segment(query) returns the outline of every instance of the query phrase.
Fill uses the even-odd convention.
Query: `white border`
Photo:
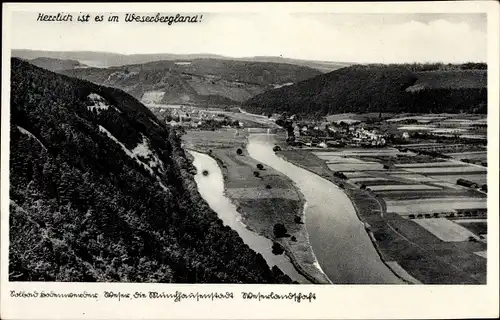
[[[125,318],[129,319],[188,318],[224,319],[239,318],[245,319],[264,318],[302,319],[307,318],[340,318],[344,319],[363,318],[457,318],[498,317],[499,300],[498,289],[498,225],[498,181],[499,113],[499,13],[500,7],[496,1],[437,2],[337,3],[177,3],[165,4],[155,3],[17,4],[3,4],[2,61],[1,192],[1,319],[74,319],[78,318],[93,319]],[[488,13],[488,162],[490,169],[488,175],[489,196],[488,201],[488,265],[487,286],[457,285],[452,286],[416,285],[412,286],[338,285],[325,286],[313,285],[288,286],[252,285],[196,285],[72,283],[8,283],[8,210],[9,130],[10,24],[12,11],[129,12],[243,12],[275,11],[279,12],[386,13]],[[311,303],[304,301],[299,304],[288,301],[244,301],[240,299],[196,302],[185,300],[177,303],[165,300],[134,300],[117,302],[108,300],[11,299],[8,290],[48,290],[56,288],[60,291],[96,291],[102,294],[102,290],[125,291],[191,291],[208,292],[233,291],[238,299],[242,290],[285,293],[291,292],[316,293],[317,299]]]

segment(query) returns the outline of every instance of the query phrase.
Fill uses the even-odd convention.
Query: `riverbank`
[[[367,191],[361,190],[348,184],[343,180],[336,177],[333,174],[323,162],[309,152],[288,149],[275,153],[280,157],[302,168],[320,176],[328,180],[341,188],[351,201],[355,209],[356,214],[358,218],[364,225],[366,231],[382,262],[400,279],[406,283],[411,284],[416,284],[420,282],[407,273],[397,262],[391,260],[390,256],[380,249],[379,245],[372,230],[372,225],[367,221],[366,217],[371,216],[371,217],[383,215],[385,208],[384,204],[377,199],[370,195]]]
[[[245,148],[247,132],[231,133],[235,138],[233,143],[227,139],[221,139],[220,145],[215,141],[210,141],[208,137],[212,135],[214,140],[218,139],[216,133],[210,133],[206,135],[201,132],[195,132],[192,136],[188,134],[182,138],[187,148],[210,155],[218,164],[223,174],[225,195],[234,204],[241,215],[242,221],[248,229],[266,238],[279,243],[297,271],[311,283],[322,284],[331,283],[319,266],[312,250],[305,224],[304,208],[305,200],[292,181],[282,174],[269,167],[257,168],[258,162],[248,155]],[[274,237],[273,226],[278,223],[283,224],[287,230],[288,237]],[[221,137],[228,136],[228,132],[221,132]],[[242,155],[237,154],[238,147],[242,150]]]
[[[283,145],[283,151],[278,152],[279,156],[300,167],[316,174],[330,181],[343,189],[344,193],[351,199],[357,215],[363,223],[378,254],[385,265],[396,275],[407,283],[444,284],[478,284],[485,283],[486,263],[474,253],[483,250],[484,245],[479,242],[464,241],[460,242],[447,242],[441,240],[410,219],[406,219],[394,212],[388,212],[383,196],[369,190],[364,190],[357,184],[335,177],[325,161],[320,159],[309,150],[293,149]]]

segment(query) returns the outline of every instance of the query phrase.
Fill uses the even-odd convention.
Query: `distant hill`
[[[308,60],[296,59],[279,57],[265,56],[257,56],[255,57],[251,57],[235,59],[235,60],[264,62],[283,63],[291,64],[308,67],[319,70],[323,72],[328,72],[348,66],[353,64],[352,63],[344,62],[336,62],[324,61]]]
[[[232,229],[224,225],[199,194],[192,175],[196,170],[181,147],[178,135],[158,119],[141,103],[121,90],[109,88],[44,70],[19,59],[11,59],[11,76],[9,262],[9,281],[136,282],[216,283],[290,283],[291,279],[274,266],[271,271],[261,255],[251,250]]]
[[[32,60],[27,60],[32,64],[39,67],[52,71],[59,71],[63,70],[79,68],[83,68],[88,67],[76,60],[60,59],[48,58],[44,57],[40,57]]]
[[[40,57],[45,57],[59,59],[68,59],[77,60],[84,64],[94,67],[108,67],[129,65],[136,64],[142,64],[150,62],[166,60],[182,60],[205,59],[230,60],[239,61],[262,62],[284,63],[307,67],[320,70],[323,72],[328,72],[349,65],[349,63],[305,60],[277,57],[269,57],[263,56],[238,58],[212,54],[172,54],[168,53],[146,54],[136,54],[128,55],[105,52],[79,51],[46,51],[18,49],[12,49],[12,56],[30,60]]]
[[[259,113],[284,112],[321,115],[352,112],[358,113],[377,112],[385,112],[458,113],[462,112],[479,113],[487,113],[487,71],[483,67],[483,65],[461,66],[444,65],[436,67],[408,65],[356,65],[340,69],[288,86],[268,91],[258,95],[244,102],[244,108],[248,111]],[[482,69],[466,69],[470,67]]]
[[[194,60],[159,61],[118,67],[75,69],[60,71],[64,74],[83,79],[99,84],[122,89],[145,103],[174,104],[188,103],[195,104],[226,105],[235,105],[269,89],[298,82],[322,74],[318,70],[290,64],[210,59],[192,59]]]

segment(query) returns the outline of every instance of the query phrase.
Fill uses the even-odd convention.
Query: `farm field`
[[[436,181],[430,181],[434,184],[432,185],[437,185],[442,187],[445,188],[457,190],[462,190],[466,189],[466,187],[455,184],[450,182]]]
[[[421,124],[423,125],[409,125],[398,127],[398,130],[418,131],[428,131],[435,130],[436,128],[435,126],[431,125],[425,125]]]
[[[422,143],[418,144],[414,144],[402,145],[400,147],[416,152],[423,151],[433,151],[438,152],[443,154],[454,153],[467,153],[475,151],[479,151],[486,152],[486,147],[482,144],[469,144],[447,143]],[[447,136],[444,134],[440,134],[440,136]]]
[[[342,114],[338,114],[328,115],[325,117],[328,122],[339,122],[343,121],[347,123],[350,123],[364,121],[371,119],[378,119],[380,115],[383,118],[391,117],[395,115],[392,113],[366,113],[362,114],[350,113],[344,113]]]
[[[402,153],[398,149],[394,148],[375,149],[355,148],[346,148],[341,150],[335,149],[333,151],[321,152],[314,152],[312,153],[322,159],[323,157],[336,156],[342,157],[359,156],[381,156],[396,155]]]
[[[457,180],[461,178],[464,179],[471,181],[480,185],[486,184],[487,182],[487,177],[486,173],[482,174],[471,174],[463,175],[465,174],[459,175],[446,175],[448,174],[440,175],[431,175],[430,177],[434,179],[454,184],[456,184]]]
[[[352,148],[346,150],[346,154],[341,153],[343,149],[332,149],[332,152],[324,151],[319,152],[297,149],[280,151],[279,154],[288,160],[342,186],[353,202],[362,221],[366,223],[373,235],[382,258],[399,275],[406,279],[413,278],[412,283],[486,283],[486,265],[484,256],[476,254],[487,250],[485,239],[475,242],[468,241],[471,235],[479,239],[479,234],[466,224],[461,224],[457,221],[466,215],[458,212],[454,209],[486,209],[486,195],[475,190],[456,185],[456,180],[452,183],[439,180],[442,175],[438,175],[437,179],[407,170],[407,168],[393,167],[388,170],[342,171],[348,180],[343,180],[333,176],[334,171],[339,171],[339,164],[346,165],[346,163],[328,163],[337,160],[333,156],[349,158],[351,163],[360,163],[351,159],[361,160],[372,163],[377,161],[381,164],[391,158],[393,164],[420,163],[427,168],[427,164],[432,163],[430,168],[445,168],[452,165],[462,165],[442,159],[419,155],[389,156],[385,154],[368,157],[362,156],[360,152],[353,152]],[[420,213],[419,219],[410,219],[408,215]],[[447,218],[447,213],[456,212],[455,218]],[[359,187],[363,184],[371,190],[364,190]],[[447,221],[437,223],[434,219],[442,219]],[[426,190],[414,189],[423,186]],[[419,164],[409,168],[418,168]],[[378,151],[370,150],[373,154]]]
[[[182,140],[186,148],[191,149],[201,149],[205,152],[211,149],[222,148],[232,148],[236,145],[244,145],[248,133],[246,129],[220,129],[215,131],[201,130],[188,130],[185,135],[182,136]]]
[[[395,164],[394,166],[398,168],[412,168],[431,167],[454,167],[454,166],[458,167],[462,167],[465,165],[460,163],[444,161],[442,162],[433,162],[415,163]]]
[[[385,202],[387,206],[387,211],[404,215],[415,213],[453,212],[458,209],[487,209],[487,203],[486,199],[461,197],[454,198],[450,197],[444,198],[427,198],[408,200],[386,200]]]
[[[399,185],[407,185],[412,183],[407,183],[402,181],[390,180],[382,180],[382,178],[378,178],[374,177],[369,180],[363,181],[352,181],[354,180],[350,179],[347,181],[360,185],[364,184],[367,187],[378,186]]]
[[[406,274],[415,279],[413,283],[486,283],[486,236],[487,194],[473,185],[469,186],[457,185],[457,179],[467,179],[480,186],[487,183],[487,155],[485,142],[465,140],[465,138],[486,138],[485,115],[453,114],[404,114],[379,122],[358,125],[368,130],[374,129],[391,135],[400,136],[407,141],[393,147],[371,148],[354,147],[352,142],[347,148],[305,149],[289,148],[281,153],[288,160],[337,183],[353,201],[359,216],[373,236],[380,254],[385,262],[392,265],[396,274]],[[344,114],[327,120],[339,120],[348,119],[349,115]],[[351,116],[354,120],[362,121],[361,117]],[[351,123],[350,128],[358,126]]]
[[[393,190],[381,191],[377,192],[378,196],[382,198],[384,201],[395,200],[410,200],[431,199],[448,198],[465,197],[476,198],[481,199],[486,198],[486,194],[481,193],[475,190],[467,188],[463,188],[459,190],[454,189],[450,189],[434,190],[421,190],[413,192],[407,190],[403,191],[397,190]]]
[[[379,170],[383,169],[383,165],[378,163],[352,163],[348,164],[327,164],[330,169],[334,171],[340,171],[344,172],[355,171],[364,171]]]
[[[407,179],[412,181],[423,182],[436,182],[436,179],[423,175],[410,173],[400,174],[392,174],[391,172],[390,176],[395,178],[402,179]]]
[[[487,223],[486,219],[457,219],[453,221],[455,222],[466,228],[478,236],[485,235],[487,234]]]
[[[443,241],[448,242],[467,241],[471,237],[478,237],[473,233],[467,229],[460,225],[452,221],[445,218],[435,218],[433,219],[419,219],[413,220],[418,224],[424,228]]]
[[[389,181],[389,179],[387,178],[368,176],[368,177],[350,178],[348,179],[352,182],[356,182],[354,183],[361,182],[365,183],[376,182]]]
[[[364,161],[360,159],[346,157],[332,156],[322,156],[321,158],[325,160],[327,164],[338,164],[357,163],[364,163]]]
[[[367,173],[363,172],[346,172],[344,173],[348,179],[355,178],[372,178]]]
[[[450,156],[456,158],[460,158],[464,159],[482,157],[486,157],[487,153],[486,151],[474,151],[472,152],[467,152],[451,153],[447,153],[444,155]]]
[[[482,173],[486,174],[486,168],[477,166],[454,166],[452,167],[429,167],[409,168],[405,168],[405,170],[412,172],[418,173],[422,173],[428,175],[435,175],[444,174],[446,175],[451,174],[451,175],[455,174],[472,172],[477,173]]]
[[[378,191],[399,190],[407,190],[411,191],[424,190],[441,190],[442,188],[434,186],[422,184],[404,185],[396,185],[392,184],[394,185],[374,185],[370,186],[371,191]]]
[[[399,117],[385,120],[385,121],[390,122],[398,122],[408,120],[415,120],[422,123],[427,123],[432,121],[446,118],[446,116],[405,116],[403,117]]]
[[[479,251],[474,253],[477,254],[477,255],[482,257],[486,259],[487,257],[487,251]]]
[[[453,158],[460,161],[467,161],[471,163],[482,164],[480,163],[487,162],[487,154],[486,150],[482,150],[484,151],[463,152],[455,153],[446,153],[445,155]]]

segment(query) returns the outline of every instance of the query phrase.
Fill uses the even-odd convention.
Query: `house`
[[[293,132],[295,133],[293,134],[297,137],[300,136],[300,129],[298,125],[295,125],[294,128]]]
[[[403,132],[402,137],[402,138],[406,140],[407,139],[409,139],[409,133],[407,132]]]

